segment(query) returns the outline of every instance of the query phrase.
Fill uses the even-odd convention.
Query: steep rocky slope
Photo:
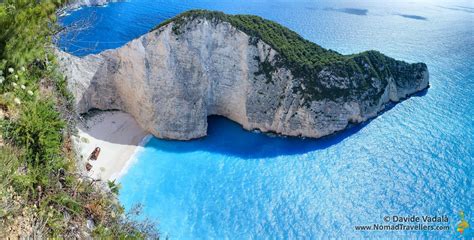
[[[390,102],[396,102],[428,87],[428,73],[426,65],[422,63],[410,64],[387,57],[375,51],[346,56],[325,49],[300,37],[295,33],[275,23],[254,16],[242,15],[231,16],[216,12],[200,11],[190,11],[163,23],[154,30],[120,48],[80,58],[59,51],[60,62],[68,78],[70,88],[76,98],[77,112],[84,113],[91,109],[118,109],[132,114],[143,128],[160,138],[187,140],[205,136],[207,131],[207,115],[222,115],[241,124],[245,128],[277,133],[291,136],[320,137],[345,129],[349,123],[359,123],[377,115]]]
[[[65,5],[65,9],[63,10],[67,11],[79,8],[85,6],[102,6],[107,4],[111,2],[117,2],[121,0],[73,0],[71,1],[67,1],[69,2]]]

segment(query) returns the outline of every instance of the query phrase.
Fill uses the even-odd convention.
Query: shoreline
[[[124,175],[126,175],[131,166],[138,161],[138,160],[137,156],[145,149],[145,145],[153,138],[153,135],[151,134],[147,134],[140,142],[137,147],[136,147],[134,152],[130,157],[125,163],[121,169],[121,170],[116,176],[115,180],[117,181],[121,179]]]
[[[119,111],[99,111],[87,116],[84,123],[77,125],[78,135],[73,137],[79,160],[79,169],[83,170],[90,178],[106,181],[112,181],[117,180],[124,175],[137,159],[137,155],[143,150],[145,145],[153,136],[142,129],[131,115],[127,113]],[[101,150],[96,160],[88,160],[90,155],[97,147]],[[91,168],[89,172],[85,167],[88,163]]]
[[[81,9],[83,7],[104,7],[113,2],[118,2],[118,0],[76,0],[68,3],[64,6],[58,11],[60,14],[66,14],[69,12]]]

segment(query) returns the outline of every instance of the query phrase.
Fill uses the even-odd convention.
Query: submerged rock
[[[428,70],[424,63],[411,64],[393,59],[375,51],[370,51],[348,56],[323,48],[302,38],[295,33],[275,23],[255,16],[243,15],[227,15],[218,12],[190,11],[165,22],[152,31],[120,48],[81,58],[59,51],[60,64],[68,78],[69,87],[76,99],[76,110],[82,114],[92,109],[118,109],[132,114],[143,128],[160,138],[186,140],[205,136],[207,132],[207,115],[221,115],[241,124],[245,129],[276,133],[291,136],[322,137],[344,129],[351,123],[359,123],[375,116],[390,102],[396,102],[428,87]]]

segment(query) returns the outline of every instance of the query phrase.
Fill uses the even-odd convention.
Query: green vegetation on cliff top
[[[337,61],[343,61],[346,59],[335,51],[327,50],[303,38],[293,31],[275,22],[252,15],[229,15],[222,12],[202,10],[191,10],[163,22],[154,29],[156,29],[173,22],[175,23],[173,29],[176,34],[180,33],[182,24],[186,22],[191,21],[199,17],[214,20],[218,20],[231,23],[236,28],[255,38],[260,39],[271,46],[289,61],[302,68],[311,69]]]
[[[363,94],[370,100],[377,100],[383,92],[372,87],[373,77],[381,80],[384,87],[387,83],[386,78],[390,76],[402,85],[413,78],[412,74],[416,71],[427,69],[425,64],[408,64],[386,56],[376,51],[368,51],[351,55],[343,55],[334,51],[325,49],[318,45],[303,38],[295,32],[275,22],[251,15],[231,15],[220,12],[203,10],[191,10],[163,22],[153,29],[158,29],[170,23],[174,23],[173,32],[178,36],[186,30],[183,26],[194,19],[203,18],[216,22],[227,22],[251,37],[251,42],[255,44],[259,39],[269,45],[280,54],[280,59],[275,63],[275,67],[285,67],[291,70],[294,76],[302,79],[306,90],[300,89],[309,101],[322,99],[357,98]],[[351,79],[354,83],[351,88],[328,87],[322,84],[318,74],[322,69],[327,69],[338,76]],[[261,66],[258,73],[265,74],[268,81],[274,68],[264,63],[265,66]]]

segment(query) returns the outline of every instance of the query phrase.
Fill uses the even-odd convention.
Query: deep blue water
[[[75,36],[74,41],[63,39],[61,46],[78,55],[99,52],[105,49],[118,47],[144,33],[163,20],[188,9],[199,8],[220,10],[230,13],[250,13],[274,20],[296,31],[306,38],[323,46],[346,54],[371,49],[378,50],[390,56],[411,62],[419,61],[427,63],[430,73],[431,88],[423,95],[408,99],[366,124],[358,126],[331,137],[318,140],[271,137],[242,130],[237,124],[221,118],[210,118],[209,136],[200,140],[181,142],[152,139],[125,176],[119,179],[123,186],[120,195],[121,202],[128,208],[138,203],[144,204],[144,215],[159,221],[160,231],[174,239],[235,239],[262,238],[266,239],[321,238],[461,238],[455,230],[459,210],[463,210],[471,227],[463,235],[473,237],[474,213],[474,6],[473,0],[461,1],[309,1],[271,0],[239,1],[132,0],[103,7],[82,8],[61,20],[66,24],[86,19],[94,19],[90,28]],[[448,215],[451,229],[447,231],[354,231],[354,225],[384,223],[383,217],[389,215]]]

